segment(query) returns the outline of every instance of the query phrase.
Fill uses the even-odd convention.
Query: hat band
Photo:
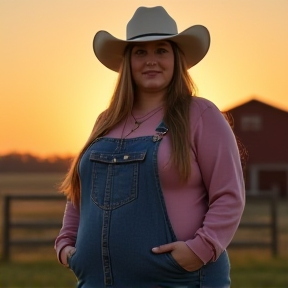
[[[150,36],[171,36],[176,34],[164,33],[149,33],[147,34],[143,34],[132,37],[127,39],[128,40],[133,40],[139,38]]]

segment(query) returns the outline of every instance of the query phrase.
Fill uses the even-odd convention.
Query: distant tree
[[[45,158],[40,158],[31,154],[27,154],[11,153],[12,154],[0,155],[0,173],[14,173],[18,172],[25,173],[23,172],[29,173],[33,173],[37,172],[41,173],[45,173],[52,172],[50,173],[61,172],[67,172],[71,162],[72,157],[64,157],[56,156]]]

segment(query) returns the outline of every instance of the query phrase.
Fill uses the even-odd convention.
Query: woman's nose
[[[158,63],[155,61],[147,61],[146,64],[148,66],[154,66]]]
[[[155,54],[151,52],[147,54],[147,56],[146,61],[147,59],[146,65],[149,66],[153,66],[157,64],[157,59]]]

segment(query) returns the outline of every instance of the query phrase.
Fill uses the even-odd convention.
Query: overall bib
[[[130,139],[98,138],[84,153],[80,163],[81,195],[81,205],[80,222],[77,237],[75,254],[69,259],[69,265],[77,277],[79,288],[99,288],[103,287],[120,288],[153,288],[160,287],[171,288],[175,287],[179,288],[210,287],[202,285],[205,278],[204,270],[209,268],[209,264],[196,271],[188,272],[177,263],[170,253],[154,254],[151,249],[160,245],[177,241],[168,217],[160,184],[157,163],[157,152],[162,138],[168,130],[163,122],[157,127],[155,136],[138,137]],[[227,256],[224,252],[214,264],[224,260],[223,265],[219,265],[219,270],[212,283],[220,280],[222,284],[214,287],[229,287],[229,262]],[[210,274],[213,271],[206,271]]]

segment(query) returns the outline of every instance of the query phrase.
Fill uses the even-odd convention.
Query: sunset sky
[[[288,0],[168,0],[164,1],[132,0],[0,0],[0,155],[12,152],[31,153],[42,157],[54,155],[67,155],[77,153],[88,137],[97,116],[107,105],[114,86],[117,74],[102,66],[94,55],[91,42],[97,30],[106,30],[118,38],[125,39],[126,25],[138,6],[163,6],[176,21],[180,32],[192,25],[201,24],[209,29],[211,36],[211,47],[205,59],[189,70],[199,89],[200,95],[212,101],[222,110],[226,110],[254,98],[288,111]]]

